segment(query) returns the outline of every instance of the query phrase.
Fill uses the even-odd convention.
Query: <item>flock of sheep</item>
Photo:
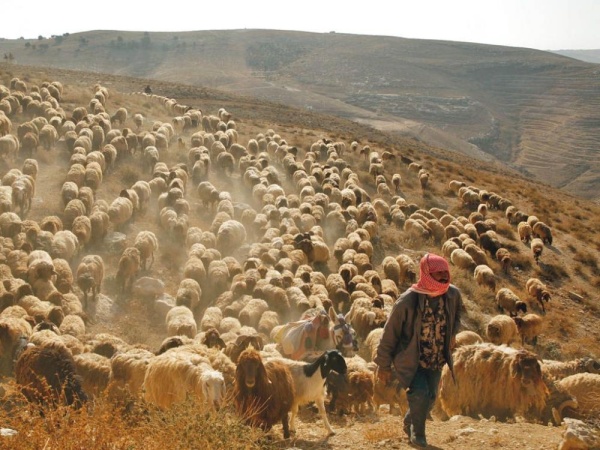
[[[425,248],[442,254],[478,284],[494,292],[499,313],[482,326],[485,336],[466,330],[459,334],[455,351],[455,380],[445,368],[434,414],[441,418],[458,414],[509,419],[519,415],[533,421],[560,423],[566,413],[580,417],[599,413],[600,363],[588,357],[567,362],[540,360],[535,353],[536,338],[544,328],[544,315],[552,290],[533,275],[525,285],[538,310],[507,287],[496,287],[512,269],[512,256],[495,230],[500,219],[516,227],[521,241],[529,246],[532,260],[539,263],[546,245],[554,243],[550,227],[497,194],[453,179],[448,186],[467,215],[454,215],[441,208],[424,208],[402,193],[407,183],[425,191],[431,188],[431,170],[407,157],[353,143],[320,139],[305,148],[295,147],[271,129],[242,140],[237,124],[223,107],[213,115],[155,94],[137,94],[165,107],[172,120],[151,122],[141,113],[132,114],[111,102],[107,87],[95,85],[88,105],[63,110],[64,86],[58,81],[31,87],[15,77],[8,86],[0,85],[0,157],[5,165],[0,190],[0,372],[5,377],[14,377],[28,400],[43,403],[63,401],[77,406],[97,396],[139,398],[165,409],[191,395],[214,409],[231,400],[247,423],[267,429],[280,422],[286,439],[293,430],[299,406],[315,401],[327,433],[334,432],[324,411],[363,414],[388,404],[390,413],[406,410],[406,399],[394,380],[387,387],[375,383],[373,358],[388,314],[398,295],[418,278],[417,263]],[[174,295],[151,292],[152,310],[165,327],[160,350],[107,333],[89,334],[93,307],[104,294],[123,300],[139,294],[152,275],[160,278],[154,261],[166,247],[185,255]],[[36,160],[37,152],[50,152],[69,161],[59,194],[63,210],[33,221],[37,176],[47,168]],[[142,168],[139,179],[110,199],[99,195],[105,182],[124,184],[117,177],[120,166],[133,163]],[[125,234],[116,267],[106,267],[103,245],[117,231]],[[398,255],[383,254],[382,230],[395,230],[409,249]],[[131,224],[146,221],[152,225],[131,236]],[[300,351],[287,336],[300,336]]]

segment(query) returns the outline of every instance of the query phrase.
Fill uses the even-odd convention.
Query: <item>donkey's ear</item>
[[[329,310],[329,314],[330,320],[334,323],[338,322],[337,321],[337,315],[333,306],[330,306]]]

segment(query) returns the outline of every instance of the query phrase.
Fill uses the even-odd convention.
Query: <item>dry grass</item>
[[[213,448],[250,449],[264,449],[275,448],[275,441],[269,442],[262,431],[244,426],[232,412],[226,409],[218,412],[207,411],[204,407],[191,400],[165,411],[142,404],[130,404],[125,408],[116,406],[101,398],[96,400],[93,405],[77,410],[67,407],[60,407],[55,410],[45,409],[42,417],[36,409],[23,405],[13,405],[13,408],[0,410],[0,420],[5,428],[9,428],[18,431],[14,437],[0,439],[0,448],[26,449],[124,449],[131,450]]]

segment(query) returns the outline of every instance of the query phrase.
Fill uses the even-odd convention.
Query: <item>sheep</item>
[[[485,265],[477,265],[474,270],[474,278],[478,285],[486,287],[494,292],[496,288],[496,279],[495,275],[493,271],[489,266]]]
[[[83,390],[89,398],[93,398],[101,396],[107,387],[109,382],[111,367],[110,359],[94,353],[84,352],[73,357],[77,374],[81,378]]]
[[[62,221],[65,228],[71,230],[74,222],[75,218],[86,215],[86,208],[84,203],[80,199],[76,198],[67,203],[63,212]]]
[[[223,318],[223,314],[220,308],[216,306],[211,306],[206,308],[201,319],[200,325],[200,329],[205,332],[211,329],[214,329],[218,332],[216,329],[218,328]]]
[[[507,274],[509,271],[512,264],[512,258],[510,253],[508,249],[502,247],[497,250],[495,255],[496,259],[500,262],[503,272]]]
[[[63,402],[68,405],[78,408],[89,399],[82,388],[81,381],[76,372],[73,356],[66,348],[58,346],[33,346],[26,349],[17,360],[15,368],[15,380],[22,388],[23,393],[29,402],[53,407]]]
[[[217,249],[224,255],[229,255],[235,250],[243,245],[246,240],[246,231],[243,224],[235,220],[227,220],[222,223],[218,229],[217,236]]]
[[[558,388],[563,391],[574,397],[577,403],[577,414],[584,417],[597,415],[600,410],[600,374],[594,373],[579,373],[568,376],[557,382]]]
[[[538,336],[543,330],[544,324],[541,317],[538,315],[530,313],[525,315],[521,317],[514,317],[513,319],[515,322],[518,330],[521,337],[521,343],[524,344],[530,341],[533,346],[537,345],[537,340]]]
[[[329,374],[327,381],[327,391],[332,397],[329,407],[332,411],[337,410],[341,413],[354,410],[355,414],[363,414],[365,405],[372,411],[374,410],[374,375],[367,367],[363,370],[349,370],[345,376],[333,371]]]
[[[492,343],[498,345],[504,344],[508,346],[512,344],[518,343],[521,341],[516,323],[511,317],[504,315],[497,315],[492,317],[488,323],[486,329],[487,339]]]
[[[60,326],[64,317],[64,313],[61,307],[53,304],[48,301],[43,301],[33,295],[26,295],[18,300],[18,305],[24,308],[31,317],[35,318],[37,322],[45,320],[52,322],[57,326]]]
[[[531,226],[526,222],[519,222],[517,228],[520,240],[525,243],[529,243],[531,241],[533,232]]]
[[[110,360],[111,369],[109,379],[109,398],[119,398],[123,396],[130,395],[136,397],[141,393],[147,368],[150,362],[155,356],[152,352],[141,348],[130,348],[117,352]]]
[[[167,335],[170,336],[182,335],[193,339],[197,333],[197,325],[192,311],[186,306],[180,305],[182,306],[174,306],[167,314],[166,319]]]
[[[196,281],[201,286],[205,283],[207,275],[206,269],[202,260],[198,257],[190,256],[184,265],[183,273],[183,277],[192,279]]]
[[[260,427],[266,431],[270,430],[273,425],[281,421],[283,428],[283,437],[287,440],[290,436],[290,428],[287,414],[291,411],[296,394],[290,368],[284,363],[280,361],[271,361],[263,362],[259,352],[252,348],[248,348],[241,353],[236,369],[236,375],[233,396],[236,409],[238,413],[249,425]]]
[[[57,232],[52,239],[50,253],[53,258],[61,258],[70,261],[78,254],[80,246],[77,236],[72,232],[68,230],[63,230]]]
[[[118,267],[115,279],[121,294],[123,294],[130,291],[132,287],[134,279],[140,268],[141,260],[140,251],[134,247],[128,247],[123,252],[118,263]]]
[[[468,330],[464,330],[456,334],[455,340],[455,345],[454,349],[464,346],[468,345],[479,344],[484,342],[483,338],[475,332]]]
[[[20,217],[16,213],[10,212],[5,212],[0,215],[0,234],[5,237],[13,238],[17,235],[22,231],[22,222]]]
[[[479,235],[479,241],[480,247],[490,254],[493,257],[496,253],[502,246],[495,232],[491,230],[489,230]]]
[[[87,216],[82,215],[75,218],[73,221],[71,229],[72,233],[77,237],[79,243],[82,247],[86,247],[91,240],[92,230],[91,219]]]
[[[181,280],[178,288],[175,301],[177,306],[185,306],[194,312],[201,304],[202,290],[200,284],[196,280],[189,278],[185,278]]]
[[[473,259],[465,250],[461,249],[456,249],[452,251],[450,259],[452,264],[462,269],[468,270],[470,271],[475,269],[477,265]]]
[[[6,160],[11,161],[15,161],[16,159],[19,147],[19,141],[17,137],[13,135],[10,134],[0,137],[0,156]]]
[[[87,310],[88,294],[91,290],[92,300],[95,301],[100,291],[104,276],[104,263],[101,256],[89,254],[89,255],[84,256],[78,266],[76,272],[76,278],[78,286],[84,294],[83,307]]]
[[[148,230],[144,230],[139,232],[136,236],[134,243],[134,247],[138,249],[140,253],[140,261],[141,269],[145,271],[147,269],[149,270],[152,266],[154,262],[154,254],[159,248],[158,240],[153,232]],[[147,262],[150,258],[150,265],[146,267]]]
[[[126,108],[122,107],[121,107],[117,109],[117,111],[110,118],[111,125],[117,124],[115,125],[123,126],[126,121],[128,116],[128,112]]]
[[[574,360],[565,362],[552,360],[542,360],[541,365],[543,375],[545,380],[559,380],[578,373],[585,373],[587,372],[596,374],[600,374],[600,362],[588,357],[578,358]]]
[[[225,394],[225,381],[222,373],[212,368],[209,358],[191,351],[183,351],[181,347],[175,350],[168,351],[150,360],[145,375],[143,388],[145,400],[164,409],[170,407],[174,404],[184,402],[188,394],[205,403],[212,409],[218,409],[224,400]]]
[[[537,238],[541,239],[544,244],[552,245],[553,239],[551,229],[548,225],[543,222],[539,221],[532,226],[532,234]]]
[[[224,352],[234,364],[238,364],[240,355],[247,349],[250,347],[260,352],[264,347],[263,339],[258,335],[254,334],[240,334],[234,339],[236,341],[228,342],[224,351]],[[239,328],[235,332],[241,333],[242,329],[241,325],[238,320],[236,324],[234,322],[232,332],[239,323]],[[224,331],[223,324],[221,324],[222,331]]]
[[[542,281],[537,278],[529,278],[526,283],[526,289],[529,295],[534,298],[538,301],[542,309],[542,313],[545,314],[545,307],[544,302],[548,302],[551,298],[551,295],[546,286]]]
[[[71,292],[63,293],[60,306],[61,306],[65,315],[78,315],[83,318],[85,315],[81,302],[77,296]]]
[[[360,339],[366,339],[369,333],[374,329],[379,328],[383,328],[387,319],[387,315],[381,307],[375,307],[373,304],[371,299],[356,299],[352,304],[349,311],[345,317],[346,322],[350,324],[356,331],[357,335]]]
[[[537,238],[533,238],[531,241],[530,245],[533,257],[534,257],[535,262],[539,265],[539,260],[543,252],[544,246],[543,242],[541,239]]]
[[[84,186],[85,178],[85,168],[82,164],[76,163],[71,165],[66,175],[65,182],[71,182],[75,184],[79,188]]]
[[[14,362],[18,356],[25,348],[32,333],[32,325],[27,321],[28,313],[24,308],[15,305],[3,310],[0,316],[0,375],[13,375]]]
[[[131,189],[136,192],[138,197],[139,203],[139,208],[140,212],[145,211],[148,203],[152,195],[152,191],[149,183],[143,180],[138,180],[132,185]]]
[[[134,206],[132,201],[128,198],[120,196],[113,200],[107,212],[111,222],[116,229],[121,228],[132,219],[134,210]]]
[[[42,279],[38,279],[32,285],[33,292],[36,297],[43,302],[48,302],[57,305],[61,305],[62,295],[57,289],[54,284],[51,280]]]
[[[519,298],[511,289],[507,288],[503,288],[498,290],[496,294],[496,302],[500,311],[508,312],[511,317],[517,315],[519,311],[523,312],[525,315],[527,312],[527,304],[519,299]]]
[[[488,265],[487,258],[485,252],[481,249],[474,243],[464,244],[468,241],[466,239],[463,243],[463,249],[470,255],[477,265]]]
[[[35,180],[29,175],[22,175],[15,180],[11,185],[12,191],[12,203],[14,208],[19,210],[19,214],[22,218],[28,213],[31,208],[31,204],[35,191]]]
[[[98,244],[105,238],[108,233],[109,226],[110,222],[110,218],[107,212],[102,210],[98,206],[94,206],[91,213],[89,217],[91,225],[91,235],[90,242],[93,244]]]
[[[27,279],[32,286],[38,279],[51,280],[56,274],[54,264],[50,255],[45,250],[34,250],[29,255],[27,262]]]
[[[513,349],[509,347],[486,344],[462,346],[453,353],[454,365],[453,372],[446,365],[442,371],[439,395],[441,407],[448,416],[461,415],[493,417],[503,421],[518,415],[534,419],[539,418],[546,404],[548,390],[542,379],[541,368],[536,355],[527,351]]]
[[[93,190],[86,186],[84,186],[79,189],[78,195],[78,199],[85,205],[86,214],[90,214],[92,211],[95,204],[95,195]]]

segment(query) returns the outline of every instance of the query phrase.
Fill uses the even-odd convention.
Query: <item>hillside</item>
[[[556,50],[552,52],[564,56],[582,61],[596,64],[600,64],[600,50],[596,49],[589,50]]]
[[[146,117],[138,135],[150,134],[156,123],[171,123],[175,114],[166,105],[162,96],[203,110],[203,115],[216,115],[221,107],[233,115],[238,143],[248,147],[249,140],[273,132],[298,150],[298,160],[304,165],[312,144],[323,138],[346,143],[344,158],[369,196],[391,204],[399,199],[378,190],[365,157],[350,150],[352,141],[379,153],[390,152],[395,158],[384,161],[384,176],[389,187],[392,174],[401,174],[403,183],[397,195],[425,210],[440,208],[455,216],[468,218],[475,208],[464,204],[449,187],[450,180],[460,180],[479,189],[496,192],[530,215],[535,215],[550,226],[555,240],[545,247],[537,265],[528,246],[520,241],[515,224],[509,224],[503,210],[490,209],[487,217],[495,221],[499,238],[512,255],[513,267],[506,275],[496,259],[487,254],[486,260],[497,276],[497,287],[510,287],[529,305],[530,311],[541,314],[538,302],[527,295],[524,284],[529,277],[539,277],[550,289],[552,297],[543,316],[545,328],[536,345],[526,344],[525,348],[544,358],[567,360],[583,356],[600,359],[600,274],[599,270],[600,236],[597,232],[600,206],[530,179],[494,160],[476,160],[459,153],[335,116],[196,85],[96,73],[11,64],[0,67],[0,85],[9,86],[14,76],[25,81],[30,90],[50,81],[61,81],[65,90],[59,106],[69,119],[78,106],[89,108],[96,82],[107,88],[110,94],[104,108],[110,117],[121,107],[128,108],[129,119],[113,128],[136,128],[131,116],[138,112]],[[115,277],[121,252],[108,247],[105,242],[86,246],[69,262],[74,271],[84,254],[101,254],[107,268],[99,300],[89,312],[93,319],[86,324],[86,340],[99,333],[112,333],[128,343],[156,351],[167,334],[165,323],[151,299],[135,294],[120,295]],[[301,414],[297,440],[280,442],[281,428],[276,426],[268,448],[338,449],[409,448],[399,437],[399,418],[388,413],[385,405],[378,414],[332,416],[332,424],[339,433],[326,440],[319,417],[308,408]],[[427,425],[432,448],[556,448],[566,427],[516,421],[498,422],[463,417],[449,421],[436,420]],[[281,218],[270,212],[277,199],[271,194],[257,195],[237,166],[229,176],[212,167],[206,178],[225,196],[229,192],[234,206],[248,205],[257,212],[270,213],[269,222],[249,222],[247,241],[232,254],[242,266],[250,255],[260,257],[263,264],[273,270],[283,254],[270,252],[279,244],[269,237],[303,227],[290,208],[281,207]],[[158,199],[153,195],[147,209],[117,231],[125,233],[125,245],[131,245],[139,231],[151,230],[158,236],[160,244],[153,267],[137,275],[161,279],[165,293],[174,296],[183,276],[188,247],[160,225]],[[35,155],[39,163],[35,194],[27,219],[38,222],[49,215],[65,216],[60,191],[73,158],[63,136],[49,152],[39,146]],[[383,215],[378,218],[372,240],[371,264],[380,273],[383,257],[406,254],[416,261],[426,251],[441,253],[441,242],[430,239],[416,240],[398,223],[390,223]],[[452,281],[462,290],[465,302],[463,326],[484,335],[487,321],[498,312],[492,292],[474,282],[472,272],[452,266]],[[141,148],[132,157],[118,159],[113,171],[106,172],[94,198],[110,203],[137,180],[151,181],[153,174],[144,164]],[[196,190],[197,182],[190,179],[184,194],[189,206],[189,224],[205,231],[214,227],[216,211],[202,204]],[[193,134],[201,128],[181,131],[159,155],[168,167],[187,161]],[[36,442],[51,442],[49,448],[81,448],[60,427],[36,427]],[[290,204],[301,191],[274,153],[269,155],[269,165],[275,168]],[[432,174],[428,186],[422,190],[415,173],[400,159],[401,155],[419,163]],[[125,445],[125,440],[108,444],[105,448],[163,448],[174,435],[156,435],[156,443]],[[32,414],[10,416],[10,425],[24,431],[39,422]],[[316,285],[319,271],[325,275],[338,270],[338,261],[332,256],[325,265],[314,265]],[[4,176],[10,168],[21,167],[23,154],[15,159],[1,159],[0,176]],[[32,118],[26,113],[18,112],[11,116],[14,134],[22,123]],[[146,96],[138,91],[149,82],[161,96]],[[83,427],[81,440],[94,434],[95,427]],[[0,438],[0,448],[10,448],[10,441]],[[302,194],[305,203],[316,202],[310,195]],[[200,325],[203,310],[196,313],[196,320]],[[139,416],[148,421],[149,412],[143,411]],[[22,432],[24,446],[31,437]],[[190,429],[181,435],[189,436],[198,431]],[[206,302],[211,304],[217,300],[207,296]],[[397,287],[404,290],[409,284],[405,282]],[[111,222],[109,231],[118,230]],[[28,448],[41,448],[32,442]],[[73,290],[81,298],[79,288]],[[60,439],[72,443],[68,447]]]
[[[260,30],[233,30],[178,33],[147,33],[95,31],[38,40],[0,40],[0,52],[13,55],[13,63],[74,69],[184,83],[246,95],[357,121],[387,132],[410,137],[433,146],[451,149],[482,160],[493,158],[540,181],[587,199],[597,200],[600,177],[598,110],[600,92],[597,87],[597,66],[551,53],[527,49],[462,43],[337,34],[322,34]]]

